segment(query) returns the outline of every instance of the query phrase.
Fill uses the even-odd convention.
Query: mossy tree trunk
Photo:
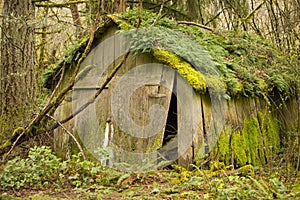
[[[34,29],[32,20],[34,17],[34,3],[30,0],[5,0],[4,3],[3,13],[1,53],[0,74],[0,136],[0,143],[7,139],[15,128],[21,126],[25,126],[26,122],[30,120],[36,100],[35,97],[36,82],[35,57]]]

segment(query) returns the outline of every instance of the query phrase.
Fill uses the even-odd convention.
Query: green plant
[[[275,91],[280,91],[283,96],[289,96],[295,91],[299,83],[297,69],[297,62],[290,62],[295,60],[292,55],[286,55],[280,51],[276,46],[269,41],[259,36],[245,32],[239,33],[232,31],[222,31],[222,33],[212,33],[193,26],[178,25],[176,21],[163,17],[155,21],[156,14],[144,9],[141,14],[143,19],[138,32],[134,30],[129,34],[132,39],[132,45],[136,51],[141,53],[146,52],[151,52],[151,49],[156,48],[166,50],[180,57],[191,64],[195,69],[200,70],[202,74],[221,75],[227,87],[227,93],[232,96],[239,94],[246,96],[262,96]],[[124,13],[110,16],[119,25],[121,29],[126,31],[136,28],[139,22],[138,10],[134,9]],[[219,72],[214,71],[217,68]]]
[[[103,181],[98,179],[97,174],[103,173],[103,167],[96,163],[87,160],[83,160],[80,155],[73,155],[71,159],[64,161],[54,155],[50,147],[43,146],[41,147],[37,147],[31,148],[27,158],[23,159],[16,157],[13,159],[8,161],[0,174],[0,185],[5,189],[9,189],[13,188],[16,189],[38,187],[49,185],[59,188],[62,188],[67,186],[87,188],[93,183]]]
[[[53,155],[51,149],[48,147],[42,146],[44,147],[35,147],[31,149],[29,153],[28,158],[24,159],[17,157],[7,162],[0,176],[1,181],[0,182],[3,188],[14,188],[18,189],[21,188],[36,187],[40,186],[47,185],[56,179],[59,172],[60,164],[60,159]]]

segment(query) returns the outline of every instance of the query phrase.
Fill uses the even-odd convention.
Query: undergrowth
[[[264,170],[261,168],[253,168],[251,165],[235,170],[221,163],[211,163],[210,169],[200,169],[196,166],[193,166],[194,170],[190,171],[173,164],[172,169],[137,173],[129,172],[122,172],[107,168],[102,167],[100,164],[82,159],[80,156],[73,156],[70,160],[63,161],[55,156],[49,147],[41,146],[43,147],[35,147],[31,149],[27,158],[16,157],[5,164],[0,173],[0,192],[3,193],[0,197],[5,199],[12,190],[15,195],[15,191],[33,190],[37,191],[52,190],[57,192],[69,190],[81,195],[80,198],[92,199],[107,199],[111,198],[120,199],[272,199],[276,198],[281,199],[293,199],[300,198],[300,181],[299,176],[285,178],[280,171]],[[29,197],[29,199],[44,199],[38,196]]]

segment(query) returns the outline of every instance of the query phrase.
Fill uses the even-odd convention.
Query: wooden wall
[[[299,97],[292,98],[278,106],[262,98],[255,98],[238,96],[228,100],[221,100],[210,95],[209,91],[204,94],[196,93],[186,84],[179,84],[182,78],[169,67],[161,67],[150,54],[130,55],[130,56],[94,103],[65,125],[79,140],[89,155],[99,160],[106,165],[111,165],[115,163],[125,163],[132,165],[150,167],[167,157],[168,161],[175,161],[179,164],[186,167],[193,163],[200,165],[208,159],[221,161],[227,164],[238,166],[246,164],[265,164],[265,160],[270,160],[270,151],[264,150],[269,148],[270,142],[277,142],[276,138],[284,138],[285,132],[299,130],[300,119],[299,114],[300,108]],[[56,118],[61,120],[86,102],[97,90],[113,67],[120,62],[121,58],[114,59],[115,55],[119,53],[113,40],[105,49],[94,48],[81,66],[104,66],[108,63],[112,63],[106,68],[96,68],[86,75],[85,79],[79,81],[56,112]],[[177,113],[176,135],[170,134],[173,142],[167,144],[168,148],[163,147],[166,136],[165,132],[166,126],[156,130],[154,135],[149,136],[148,125],[156,121],[162,124],[166,124],[170,109],[174,109]],[[55,132],[55,152],[62,157],[67,157],[78,152],[75,144],[68,135],[59,128]],[[122,82],[125,75],[131,81],[147,79],[151,81],[137,88],[131,93],[125,89],[119,91],[120,95],[116,92],[118,88],[122,88]],[[152,105],[159,105],[163,108],[162,117],[158,119],[151,119],[151,109]],[[113,147],[116,151],[108,159],[98,152],[108,147]],[[125,125],[131,121],[116,121],[117,117],[121,119],[125,112],[134,123],[127,131]],[[100,40],[105,40],[114,34],[117,29],[113,26]],[[132,70],[138,66],[151,63],[150,67],[142,72]],[[63,83],[67,82],[73,70],[69,69],[65,75]],[[255,143],[249,141],[250,137],[257,138],[252,141],[261,140]],[[123,106],[123,98],[128,99],[127,105]],[[176,101],[172,100],[172,92],[176,94]],[[98,76],[100,70],[104,72],[102,77]],[[234,145],[240,142],[241,149]],[[254,153],[252,146],[258,149]],[[118,108],[117,114],[112,110]],[[278,153],[273,149],[271,153]],[[176,110],[173,102],[177,104]],[[277,125],[281,128],[276,129]]]

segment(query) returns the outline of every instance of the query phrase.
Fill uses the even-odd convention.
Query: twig
[[[264,5],[266,1],[264,1],[260,4],[249,13],[246,17],[241,19],[242,24],[244,22],[245,22],[250,18]]]
[[[164,0],[162,0],[162,3],[158,14],[154,21],[151,25],[150,27],[154,26],[159,18],[161,16],[164,5]]]
[[[51,104],[50,103],[53,99],[59,88],[62,82],[64,76],[65,70],[65,64],[64,62],[62,69],[60,78],[53,91],[49,98],[49,99],[46,104],[46,105]],[[44,110],[46,106],[43,108]]]
[[[70,5],[74,5],[83,3],[87,3],[87,1],[83,1],[85,0],[81,1],[72,1],[61,3],[50,3],[52,4],[46,3],[48,4],[44,3],[36,3],[35,6],[38,7],[56,8],[62,8],[70,6]]]
[[[176,23],[181,24],[192,25],[208,30],[212,32],[216,32],[215,31],[213,28],[200,24],[194,22],[184,21],[179,21]]]
[[[213,21],[217,18],[223,13],[221,12],[225,12],[223,11],[227,9],[225,6],[225,8],[221,8],[223,9],[221,10],[214,16],[210,19],[209,20],[209,21],[204,24],[205,26],[212,22]]]
[[[54,117],[47,114],[46,115],[46,116],[52,119],[57,123],[58,123],[61,128],[69,135],[70,135],[75,142],[81,153],[84,160],[86,160],[86,157],[82,148],[80,144],[77,140],[75,136],[69,131],[68,131],[64,125],[62,124],[55,118]]]

